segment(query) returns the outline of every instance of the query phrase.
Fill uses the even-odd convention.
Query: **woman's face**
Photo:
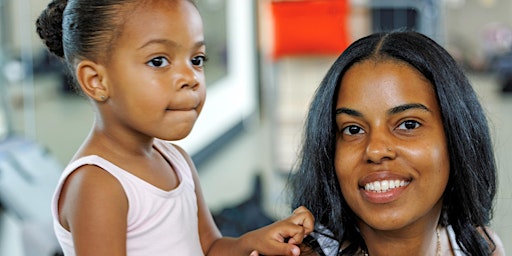
[[[345,74],[341,81],[336,107],[336,121],[337,127],[335,165],[336,172],[343,196],[360,221],[360,228],[368,227],[374,230],[395,230],[410,227],[416,223],[437,222],[442,206],[442,196],[448,180],[450,167],[441,114],[433,87],[430,82],[415,69],[404,62],[392,60],[376,61],[368,60],[353,65]]]

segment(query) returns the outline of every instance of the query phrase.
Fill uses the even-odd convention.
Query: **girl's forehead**
[[[149,39],[154,39],[180,40],[192,37],[203,37],[203,30],[202,21],[199,12],[193,4],[187,0],[148,0],[149,5],[143,5],[139,3],[135,6],[127,11],[125,21],[121,23],[119,43],[129,43],[142,44]]]
[[[129,16],[125,19],[129,20],[133,20],[131,19],[137,20],[137,16],[131,16],[129,15],[134,15],[138,13],[142,13],[153,12],[156,10],[164,8],[178,9],[182,6],[187,5],[193,5],[192,1],[186,0],[138,0],[140,1],[134,0],[136,1],[128,1],[126,5],[122,5],[121,8],[124,9]]]

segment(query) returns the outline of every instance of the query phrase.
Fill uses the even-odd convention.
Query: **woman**
[[[504,251],[499,237],[488,228],[496,189],[496,168],[492,144],[486,118],[475,93],[463,72],[451,56],[438,44],[424,35],[414,32],[391,32],[374,34],[353,42],[334,63],[317,90],[309,110],[301,153],[297,167],[290,181],[293,206],[303,205],[310,209],[317,221],[317,227],[310,245],[321,248],[319,255],[450,255],[503,255]]]

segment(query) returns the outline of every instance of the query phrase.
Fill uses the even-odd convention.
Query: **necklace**
[[[436,236],[437,240],[436,245],[436,254],[437,256],[441,256],[441,242],[439,228],[438,226],[436,229]],[[369,254],[365,249],[361,249],[362,255],[365,256],[369,256]]]

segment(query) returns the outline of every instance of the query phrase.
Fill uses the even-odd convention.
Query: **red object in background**
[[[349,0],[305,0],[303,1],[275,1],[271,2],[271,12],[273,17],[274,35],[273,58],[277,59],[284,56],[309,55],[338,55],[349,45],[350,39],[348,28]]]

